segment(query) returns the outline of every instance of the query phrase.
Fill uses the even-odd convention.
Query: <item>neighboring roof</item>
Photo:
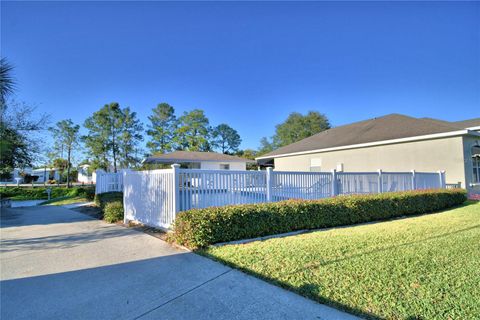
[[[204,152],[182,151],[176,151],[171,153],[165,154],[161,154],[148,157],[143,161],[146,163],[164,163],[187,162],[216,161],[217,162],[245,162],[249,163],[255,161],[235,156],[223,154],[212,152]]]
[[[51,168],[46,167],[48,168],[43,168],[31,169],[32,172],[38,172],[51,171],[55,171],[59,169],[53,167]]]
[[[391,140],[444,133],[465,131],[465,123],[470,126],[470,121],[476,123],[477,119],[455,122],[450,122],[427,118],[416,118],[398,114],[388,115],[337,127],[324,131],[289,145],[280,148],[258,158],[259,159],[273,158],[294,153],[299,153],[338,147],[344,147]]]

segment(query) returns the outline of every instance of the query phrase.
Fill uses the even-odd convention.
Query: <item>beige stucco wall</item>
[[[321,171],[330,171],[337,168],[338,164],[343,164],[343,171],[348,172],[357,171],[376,171],[379,169],[386,171],[410,171],[412,170],[433,172],[441,170],[445,170],[447,183],[452,183],[461,182],[463,187],[465,187],[465,174],[464,147],[463,138],[461,136],[447,138],[394,144],[346,150],[335,151],[311,154],[276,158],[274,161],[275,165],[275,170],[284,171],[310,171],[311,159],[315,162],[321,162]]]

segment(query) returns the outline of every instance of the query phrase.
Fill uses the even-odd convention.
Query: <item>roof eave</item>
[[[335,151],[353,149],[375,146],[417,141],[435,139],[447,137],[459,136],[466,135],[480,136],[480,132],[473,131],[469,129],[466,129],[442,133],[433,134],[418,136],[386,140],[350,145],[319,149],[303,151],[282,154],[267,156],[259,157],[255,158],[256,160],[269,159],[291,156],[307,154],[328,152],[331,151]]]
[[[249,163],[255,163],[255,161],[253,160],[248,159],[242,160],[200,160],[180,159],[152,159],[146,158],[142,160],[142,163],[190,163],[211,162],[231,162],[244,163],[242,162]]]

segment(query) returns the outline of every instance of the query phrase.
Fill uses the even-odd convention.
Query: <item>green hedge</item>
[[[106,192],[108,193],[103,193],[95,195],[94,201],[96,205],[103,209],[104,209],[108,202],[109,203],[119,201],[119,202],[123,202],[123,193],[121,192]]]
[[[465,190],[456,190],[429,190],[367,195],[341,196],[320,200],[291,200],[279,202],[195,209],[179,213],[176,218],[170,240],[193,249],[216,243],[244,239],[289,232],[297,230],[314,229],[347,225],[379,220],[383,220],[401,216],[416,215],[440,210],[461,204],[467,199]]]
[[[14,200],[37,200],[48,199],[47,188],[51,188],[51,198],[82,196],[83,196],[90,200],[93,200],[95,191],[95,187],[93,186],[71,187],[73,188],[59,187],[52,186],[50,187],[45,187],[0,187],[0,198],[10,198]]]
[[[120,221],[122,221],[124,216],[124,212],[123,203],[120,201],[116,201],[112,202],[106,203],[104,210],[104,219],[106,222],[113,223]]]

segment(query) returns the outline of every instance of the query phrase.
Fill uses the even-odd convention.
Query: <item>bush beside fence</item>
[[[122,221],[124,217],[124,212],[123,203],[120,201],[112,201],[114,202],[109,202],[105,204],[104,211],[104,219],[106,222],[113,223],[120,221]]]
[[[107,203],[118,201],[123,203],[123,192],[108,192],[106,193],[96,194],[94,200],[95,205],[99,206],[102,210],[104,209]]]
[[[465,190],[450,190],[440,189],[364,195],[342,196],[320,200],[290,200],[278,202],[195,209],[178,213],[170,240],[193,249],[207,246],[216,243],[244,239],[283,233],[299,230],[333,227],[387,219],[403,216],[415,215],[437,211],[461,204],[467,199]]]

